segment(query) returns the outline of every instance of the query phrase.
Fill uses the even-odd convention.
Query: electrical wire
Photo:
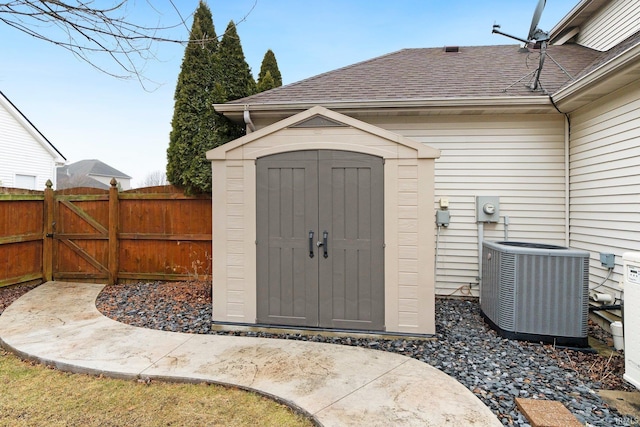
[[[609,279],[614,268],[612,267],[608,269],[608,273],[604,280],[597,286],[589,290],[593,291],[603,286]]]

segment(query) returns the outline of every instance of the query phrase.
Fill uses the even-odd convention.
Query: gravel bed
[[[583,424],[594,426],[640,426],[639,419],[621,415],[614,409],[609,407],[596,393],[597,389],[636,390],[622,379],[624,359],[621,353],[615,353],[610,359],[597,354],[503,339],[483,323],[477,301],[457,299],[437,299],[436,304],[436,340],[401,340],[323,337],[319,335],[305,336],[290,334],[283,335],[251,332],[219,332],[211,330],[212,311],[210,285],[195,283],[140,283],[135,284],[107,286],[97,299],[96,306],[106,316],[131,325],[171,331],[204,334],[225,334],[314,341],[356,346],[399,353],[428,363],[455,378],[467,387],[497,415],[504,425],[528,426],[527,421],[515,406],[514,397],[560,400]],[[607,333],[591,324],[590,334],[606,341]],[[4,289],[0,287],[0,313],[7,305]]]

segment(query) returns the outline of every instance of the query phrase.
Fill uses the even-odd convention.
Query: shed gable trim
[[[346,127],[347,125],[343,123],[333,120],[327,118],[320,115],[317,115],[290,126],[290,128],[301,128],[324,127]]]
[[[320,106],[315,106],[305,111],[282,120],[278,122],[230,142],[207,152],[205,157],[209,160],[222,160],[227,159],[230,153],[235,150],[239,149],[248,144],[288,128],[295,128],[295,125],[317,117],[332,122],[340,124],[343,127],[349,127],[374,136],[387,140],[396,144],[407,148],[415,152],[415,158],[427,158],[429,159],[438,158],[440,154],[439,150],[434,149],[418,142],[378,127],[369,124],[353,118],[330,110]]]

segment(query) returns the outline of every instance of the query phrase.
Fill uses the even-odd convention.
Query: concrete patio
[[[0,317],[0,345],[23,357],[72,372],[104,375],[128,379],[144,378],[173,381],[208,382],[236,386],[270,396],[306,413],[320,425],[329,426],[363,425],[373,426],[501,426],[497,417],[465,387],[454,379],[425,363],[400,355],[381,351],[313,342],[218,335],[202,335],[167,332],[130,326],[105,317],[95,308],[95,300],[104,285],[77,283],[49,282],[29,292],[11,305]]]

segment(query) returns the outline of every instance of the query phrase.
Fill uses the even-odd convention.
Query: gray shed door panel
[[[257,268],[257,295],[258,323],[352,329],[384,330],[383,169],[382,159],[364,154],[338,151],[320,150],[284,153],[259,159],[257,163]],[[324,248],[317,246],[326,230],[328,234],[326,259],[323,255]],[[310,258],[309,231],[314,233],[313,244],[314,256]]]
[[[318,200],[317,196],[318,178],[317,152],[302,151],[282,154],[261,159],[257,163],[257,280],[258,322],[263,323],[303,326],[318,322],[318,302],[317,285],[318,265],[317,260],[309,257],[308,234],[310,230],[317,229]]]

